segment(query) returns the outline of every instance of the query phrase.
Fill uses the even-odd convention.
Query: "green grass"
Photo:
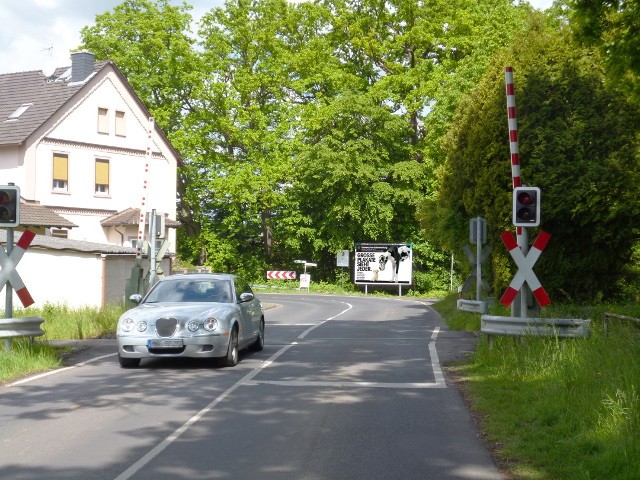
[[[543,310],[544,318],[592,318],[591,335],[589,339],[528,338],[494,337],[491,349],[485,337],[480,343],[476,353],[468,362],[449,367],[458,375],[463,377],[465,388],[489,441],[500,446],[498,450],[499,463],[508,465],[514,479],[556,480],[569,479],[635,480],[640,478],[640,330],[628,322],[610,322],[608,336],[604,333],[602,313],[606,311],[637,317],[638,307],[601,305],[594,307],[557,306]],[[473,326],[465,314],[455,311],[455,298],[449,297],[434,306],[453,328]],[[509,315],[496,307],[492,314]]]
[[[45,334],[34,339],[12,339],[8,350],[4,348],[4,340],[0,348],[0,382],[8,381],[29,373],[43,371],[60,366],[65,349],[50,346],[45,342],[51,340],[66,340],[94,338],[115,334],[118,318],[125,309],[119,306],[111,306],[105,309],[91,308],[72,309],[65,306],[47,304],[40,308],[16,309],[13,313],[13,318],[40,317],[46,320],[41,326]]]

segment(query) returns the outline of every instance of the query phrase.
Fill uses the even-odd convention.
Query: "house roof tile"
[[[128,208],[128,209],[118,212],[104,219],[100,222],[102,227],[119,226],[138,225],[139,221],[140,209],[136,208]],[[169,228],[177,228],[182,225],[180,222],[166,218],[167,213],[165,215],[165,225]],[[147,212],[145,219],[148,225],[149,213]]]
[[[40,71],[30,71],[4,74],[0,74],[0,145],[13,145],[22,143],[45,121],[57,111],[77,92],[83,87],[84,83],[80,82],[70,83],[65,77],[65,73],[71,67],[58,69],[51,77],[47,77]],[[23,105],[31,105],[17,119],[8,118]],[[98,72],[108,64],[113,63],[109,61],[95,62],[94,72]]]
[[[20,225],[26,227],[43,227],[70,228],[77,227],[79,226],[64,218],[45,206],[33,204],[23,203],[20,206]]]

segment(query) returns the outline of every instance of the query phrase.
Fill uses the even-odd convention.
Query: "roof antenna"
[[[50,41],[50,46],[42,49],[41,52],[48,52],[44,54],[47,55],[47,59],[45,63],[45,67],[42,70],[44,76],[48,79],[53,76],[56,68],[54,59],[53,58],[53,45]]]

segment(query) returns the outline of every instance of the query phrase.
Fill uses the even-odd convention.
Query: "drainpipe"
[[[107,260],[105,254],[101,254],[102,267],[101,284],[102,282],[101,291],[101,307],[102,309],[106,308],[106,278],[107,270],[106,266]]]

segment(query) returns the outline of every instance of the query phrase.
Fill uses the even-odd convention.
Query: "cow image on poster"
[[[389,247],[386,252],[382,253],[379,258],[380,271],[384,271],[387,263],[390,259],[392,267],[392,275],[393,273],[392,281],[396,282],[398,279],[399,263],[410,257],[411,249],[407,245],[399,246],[394,245]]]

